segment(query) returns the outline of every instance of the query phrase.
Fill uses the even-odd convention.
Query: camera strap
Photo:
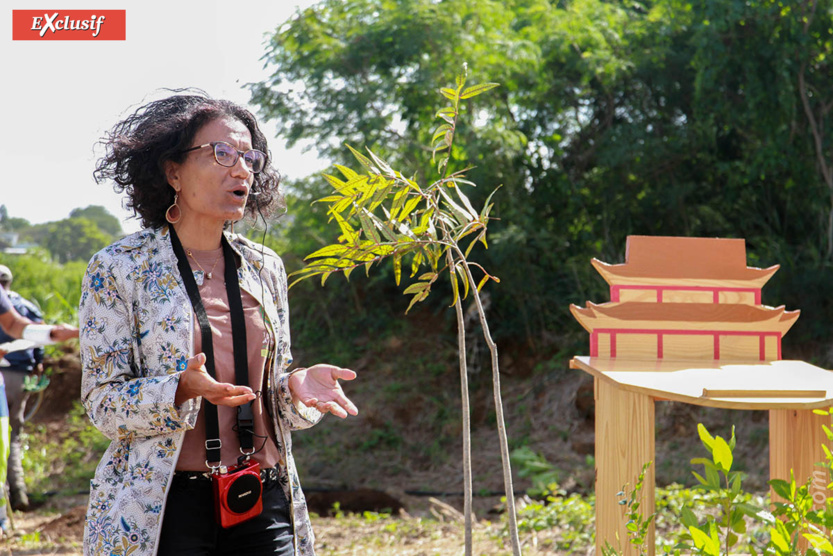
[[[245,321],[237,272],[237,265],[233,250],[223,233],[221,240],[225,265],[224,275],[232,325],[232,337],[235,373],[235,381],[237,385],[248,386],[248,352]],[[192,270],[187,260],[187,256],[173,226],[169,226],[172,247],[176,256],[179,270],[200,327],[202,343],[202,349],[206,356],[205,366],[209,375],[216,380],[215,364],[211,328]],[[217,406],[203,399],[205,405],[206,427],[206,462],[221,462],[221,446]],[[237,407],[237,430],[241,451],[248,455],[254,452],[253,445],[254,421],[251,401]]]

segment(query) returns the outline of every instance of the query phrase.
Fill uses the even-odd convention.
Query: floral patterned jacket
[[[194,427],[200,406],[201,397],[177,406],[173,403],[180,373],[193,353],[193,311],[177,266],[167,227],[139,231],[98,252],[90,261],[84,280],[79,314],[81,325],[82,399],[92,423],[111,440],[91,482],[83,549],[86,555],[156,555],[168,488],[177,462],[185,431]],[[290,431],[310,427],[322,417],[318,411],[293,405],[287,382],[291,363],[286,274],[281,260],[275,253],[240,236],[226,235],[240,259],[238,274],[240,287],[262,303],[267,325],[275,336],[264,391],[286,468],[281,470],[281,481],[292,509],[296,556],[314,555],[314,538],[291,451]],[[202,271],[194,271],[198,285],[203,280]]]

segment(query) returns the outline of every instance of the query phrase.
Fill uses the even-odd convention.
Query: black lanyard
[[[235,376],[237,385],[248,386],[248,351],[245,322],[240,289],[238,281],[236,260],[232,249],[223,233],[221,241],[225,265],[224,276],[231,318]],[[201,330],[202,350],[206,356],[205,366],[209,375],[216,380],[213,344],[210,324],[191,268],[185,252],[173,226],[169,226],[171,243],[178,262],[178,267]],[[205,405],[206,427],[206,463],[221,463],[221,446],[217,406],[203,399]],[[253,453],[253,444],[254,422],[251,401],[237,407],[237,433],[239,438],[241,451],[245,456]]]

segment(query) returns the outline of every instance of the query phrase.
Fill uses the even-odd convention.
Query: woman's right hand
[[[202,397],[213,404],[234,407],[254,400],[256,396],[248,386],[238,386],[233,384],[217,382],[209,375],[204,366],[206,358],[202,352],[188,360],[186,368],[180,375],[179,382],[175,397],[175,404],[179,406],[186,401],[198,397]]]

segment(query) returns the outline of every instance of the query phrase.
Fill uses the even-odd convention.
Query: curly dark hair
[[[187,154],[182,151],[188,147],[199,129],[218,118],[231,117],[243,123],[251,133],[253,148],[266,153],[267,159],[264,169],[254,176],[252,191],[258,195],[249,195],[245,209],[246,214],[253,216],[259,213],[265,216],[284,206],[283,196],[279,190],[280,175],[271,164],[271,157],[265,136],[261,131],[254,116],[246,109],[230,101],[213,99],[201,91],[196,94],[179,94],[184,91],[174,91],[175,95],[146,104],[115,126],[100,142],[104,146],[105,154],[98,162],[93,175],[97,183],[112,179],[116,193],[127,192],[127,207],[140,217],[143,226],[158,228],[166,224],[165,212],[174,201],[174,190],[168,183],[165,172],[165,162],[170,161],[181,163]]]

